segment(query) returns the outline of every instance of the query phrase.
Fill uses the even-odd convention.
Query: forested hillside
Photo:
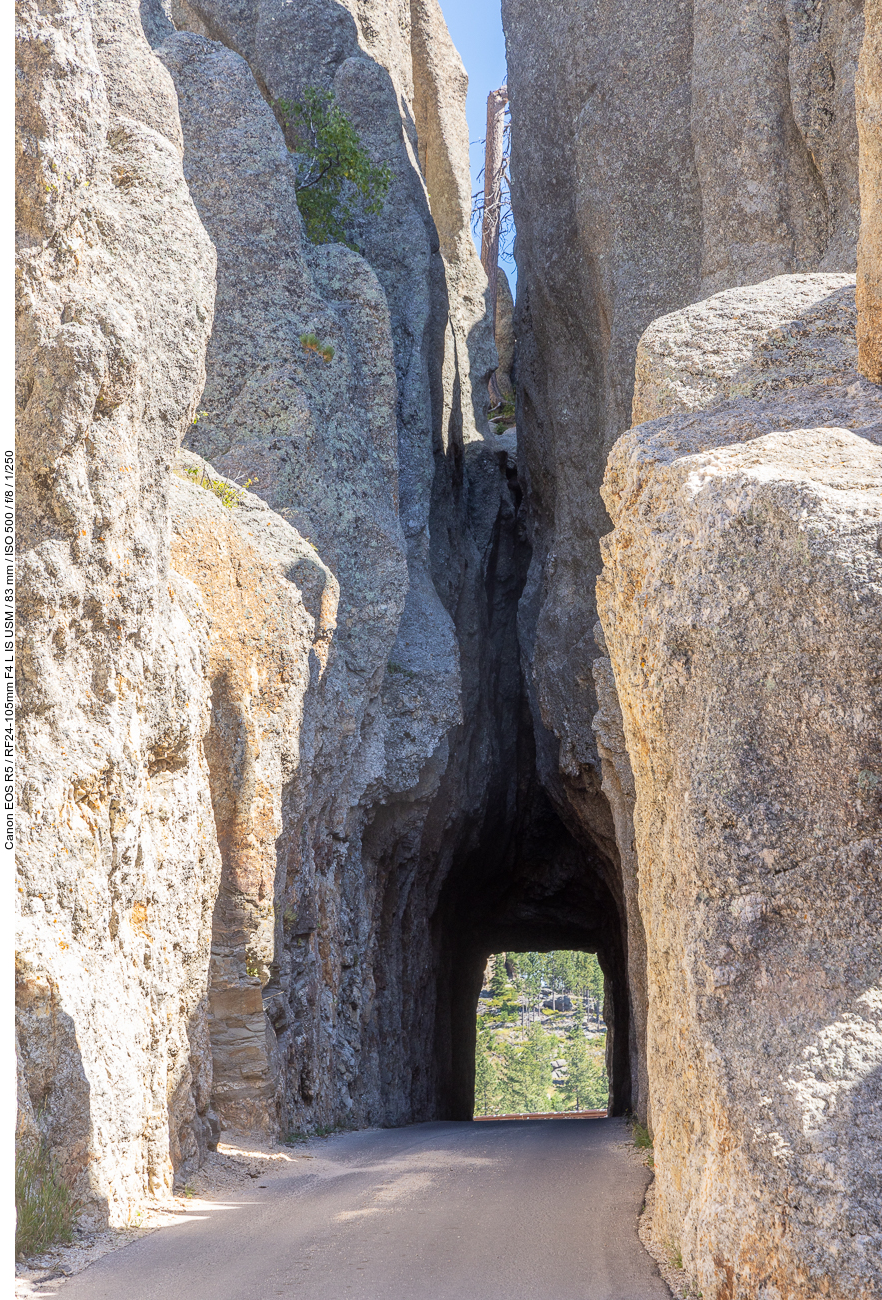
[[[595,955],[581,951],[498,953],[489,959],[477,1012],[475,1115],[572,1111],[603,1108],[607,1106],[606,1029],[602,1016],[604,981]]]

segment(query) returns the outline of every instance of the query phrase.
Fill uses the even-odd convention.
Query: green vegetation
[[[516,422],[516,397],[513,391],[490,411],[489,419],[502,430],[512,427]]]
[[[482,995],[477,1018],[475,1104],[476,1114],[532,1113],[606,1108],[608,1085],[605,1063],[605,1029],[599,1020],[604,980],[593,954],[574,952],[496,954],[486,995]],[[585,1021],[585,1001],[592,1003],[593,1023]]]
[[[592,1109],[606,1106],[608,1089],[604,1058],[598,1056],[597,1051],[589,1047],[589,1043],[585,1036],[581,1006],[579,1006],[569,1035],[565,1053],[567,1068],[562,1088],[569,1109]]]
[[[281,1138],[284,1144],[291,1146],[304,1143],[314,1138],[325,1138],[340,1133],[351,1131],[352,1125],[344,1123],[319,1125],[307,1130],[291,1130]]]
[[[184,472],[189,479],[198,485],[214,493],[225,507],[231,509],[242,504],[244,499],[240,493],[251,485],[252,481],[249,477],[242,490],[222,480],[213,480],[207,476],[204,465],[200,473],[199,467],[187,467]]]
[[[15,1247],[17,1259],[40,1253],[56,1242],[71,1242],[79,1205],[66,1183],[45,1139],[22,1141],[17,1148],[15,1164],[15,1201],[17,1217]]]
[[[652,1150],[653,1146],[653,1142],[647,1127],[635,1121],[632,1126],[633,1140],[636,1148]]]
[[[416,678],[418,674],[414,671],[402,665],[395,661],[389,660],[387,667],[387,671],[391,674],[397,674],[409,679]]]
[[[328,363],[332,360],[335,353],[333,346],[327,343],[322,343],[315,333],[311,332],[300,336],[300,342],[305,351],[309,352],[313,352],[321,356],[324,362]]]
[[[371,162],[350,119],[335,103],[331,93],[308,86],[296,103],[279,98],[276,107],[286,129],[296,161],[296,193],[307,236],[315,244],[334,242],[342,243],[358,251],[347,235],[355,221],[361,216],[381,213],[393,174],[388,164],[376,165]]]
[[[634,1145],[638,1150],[646,1151],[647,1154],[646,1163],[649,1168],[654,1168],[654,1155],[653,1140],[647,1127],[635,1120],[632,1124],[632,1134]]]

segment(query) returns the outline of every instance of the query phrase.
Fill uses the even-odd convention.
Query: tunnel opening
[[[495,836],[483,837],[475,852],[454,865],[445,883],[434,921],[439,959],[435,1031],[442,1118],[471,1119],[475,1113],[476,1013],[489,957],[499,953],[548,953],[565,951],[595,954],[604,982],[602,1018],[606,1028],[605,1057],[608,1091],[605,1104],[610,1115],[630,1113],[637,1070],[636,1047],[631,1029],[626,923],[615,865],[589,843],[578,841],[561,820],[546,793],[534,778],[518,811],[507,828],[498,825]]]
[[[595,953],[553,950],[549,952],[501,952],[488,958],[476,1012],[475,1118],[598,1114],[608,1111],[609,1082],[606,1064],[606,1025],[602,1015],[606,983]]]
[[[457,755],[423,832],[421,850],[431,860],[433,904],[428,910],[432,967],[431,1016],[413,1020],[430,1028],[434,1043],[432,1102],[424,1112],[440,1119],[471,1120],[475,1097],[476,1009],[488,956],[500,952],[577,951],[595,953],[605,979],[606,1063],[609,1113],[616,1116],[639,1108],[637,1016],[632,1015],[626,898],[611,811],[600,787],[599,759],[589,757],[576,777],[562,779],[558,738],[544,728],[523,649],[530,644],[535,593],[530,583],[532,549],[523,517],[523,482],[518,471],[507,472],[507,488],[487,542],[487,557],[470,602],[458,605],[448,589],[450,566],[432,568],[436,586],[462,630],[463,680],[474,685],[463,701],[466,718],[460,733],[451,737],[451,752]],[[473,463],[471,514],[477,511],[477,501],[491,500],[489,462],[480,473]],[[436,460],[436,482],[446,481],[449,466],[443,453]],[[434,538],[444,537],[444,515],[431,524]]]

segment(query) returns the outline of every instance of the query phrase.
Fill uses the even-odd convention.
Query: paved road
[[[400,1129],[347,1134],[310,1145],[316,1159],[298,1159],[281,1171],[261,1177],[259,1186],[107,1256],[63,1286],[60,1300],[359,1300],[670,1300],[670,1292],[639,1242],[635,1226],[649,1175],[627,1146],[628,1130],[619,1119],[424,1124]]]

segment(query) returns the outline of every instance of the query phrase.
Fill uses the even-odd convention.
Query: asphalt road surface
[[[428,1124],[347,1134],[309,1145],[316,1158],[301,1156],[248,1189],[106,1256],[64,1285],[60,1300],[350,1300],[670,1300],[670,1292],[638,1240],[636,1225],[649,1175],[628,1143],[629,1131],[621,1120],[587,1119]]]

